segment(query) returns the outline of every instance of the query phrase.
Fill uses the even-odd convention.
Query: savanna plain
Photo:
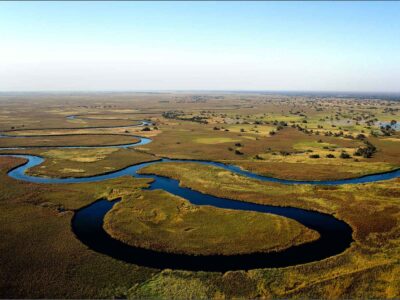
[[[296,184],[295,181],[331,181],[391,172],[400,168],[400,101],[386,97],[248,93],[206,93],[163,92],[157,93],[138,93],[0,94],[0,298],[154,298],[177,299],[276,298],[400,298],[400,177],[372,182],[334,185],[316,184]],[[194,256],[218,255],[223,256],[277,252],[318,240],[319,233],[290,218],[274,214],[218,208],[211,205],[197,205],[161,189],[146,189],[153,181],[152,177],[126,175],[94,182],[66,183],[38,183],[15,179],[9,176],[10,171],[26,163],[26,159],[16,154],[33,155],[43,158],[43,162],[26,170],[27,176],[46,178],[81,178],[114,172],[138,164],[170,158],[166,161],[147,165],[138,171],[142,175],[151,174],[179,181],[179,186],[208,195],[248,203],[296,208],[327,214],[348,224],[352,231],[352,241],[344,251],[320,260],[280,267],[215,271],[172,268],[162,269],[120,260],[91,249],[77,238],[70,226],[76,212],[100,199],[111,200],[120,199],[104,217],[103,228],[110,237],[127,245],[160,252]],[[292,184],[257,179],[210,164],[200,164],[196,161],[209,161],[231,165],[264,177],[291,180]],[[136,144],[144,138],[150,139],[150,143]]]

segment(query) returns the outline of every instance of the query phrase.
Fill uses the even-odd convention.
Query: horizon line
[[[0,90],[0,94],[13,93],[130,93],[163,92],[217,92],[221,93],[225,92],[230,93],[238,93],[243,92],[247,93],[251,92],[258,93],[262,92],[263,93],[325,93],[330,94],[334,93],[363,94],[395,94],[400,95],[400,91],[367,91],[345,90],[285,90],[251,89],[125,89],[112,89],[108,90],[106,89],[102,89],[96,90],[92,89],[84,90],[86,89],[66,90],[59,89],[61,90]]]

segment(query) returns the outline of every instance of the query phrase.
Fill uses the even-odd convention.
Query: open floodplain
[[[395,98],[354,95],[350,96],[252,93],[172,93],[0,94],[0,292],[0,298],[200,298],[400,298],[400,134],[399,130],[400,102]]]

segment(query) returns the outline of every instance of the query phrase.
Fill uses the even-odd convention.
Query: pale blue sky
[[[171,90],[175,89],[270,90],[369,91],[400,92],[400,2],[176,2],[4,2],[0,2],[0,90]]]

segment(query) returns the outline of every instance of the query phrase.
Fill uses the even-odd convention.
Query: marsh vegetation
[[[150,180],[126,177],[95,183],[58,185],[25,183],[8,178],[7,171],[24,161],[15,158],[0,157],[1,221],[0,291],[2,297],[63,298],[101,297],[174,298],[272,297],[277,298],[299,297],[324,298],[400,298],[400,237],[399,216],[400,180],[396,179],[366,184],[337,186],[285,185],[251,179],[214,167],[188,163],[165,163],[153,165],[141,171],[179,179],[181,185],[207,194],[244,201],[279,206],[292,206],[331,214],[352,226],[354,242],[344,253],[320,261],[284,268],[228,272],[195,272],[151,269],[121,262],[92,251],[79,242],[70,230],[70,224],[74,211],[101,198],[123,199],[106,217],[105,229],[113,236],[128,243],[165,251],[192,253],[247,253],[255,251],[274,251],[317,238],[315,233],[297,223],[281,217],[195,206],[178,197],[159,191],[143,191]],[[0,153],[24,153],[43,156],[46,162],[28,171],[33,175],[49,177],[79,177],[111,172],[131,165],[164,157],[218,161],[233,164],[256,173],[285,179],[320,180],[350,178],[392,170],[400,167],[398,119],[400,112],[400,103],[393,100],[256,94],[142,94],[69,95],[19,96],[0,96],[0,132],[21,138],[0,137],[0,147],[21,147],[13,150],[0,150]],[[100,146],[135,142],[132,135],[150,136],[154,142],[134,148],[56,149],[49,146]],[[153,123],[146,127],[129,127],[144,119]],[[42,148],[22,149],[27,146],[48,146]]]

